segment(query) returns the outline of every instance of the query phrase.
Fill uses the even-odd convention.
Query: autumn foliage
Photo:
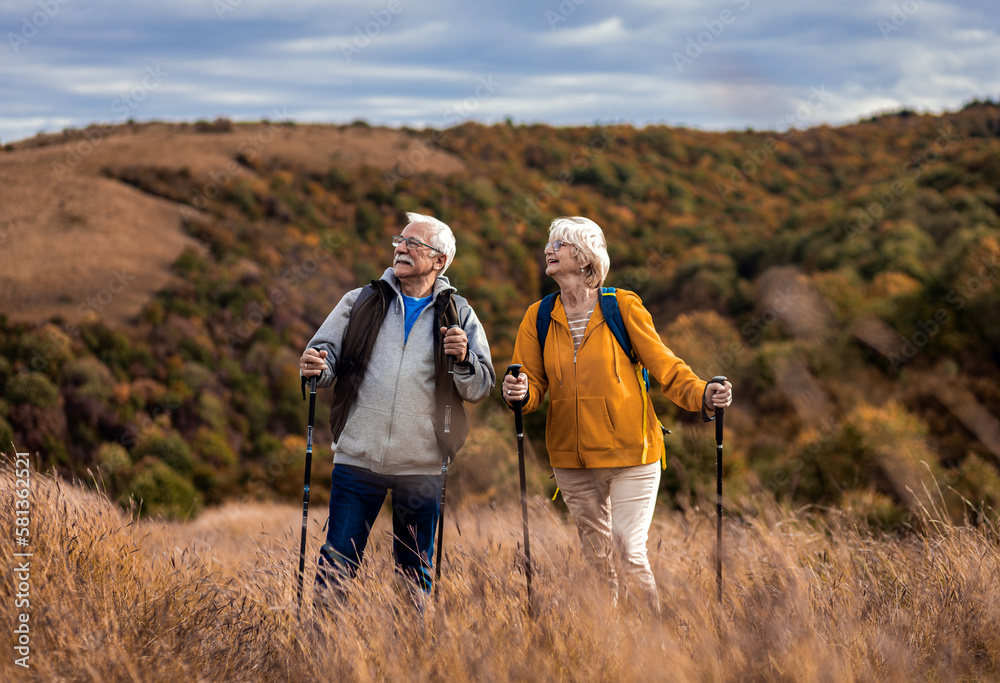
[[[305,415],[295,363],[302,348],[342,293],[381,274],[407,210],[436,214],[455,228],[460,252],[448,274],[484,320],[498,369],[506,366],[525,307],[552,289],[539,258],[552,217],[584,214],[605,227],[613,265],[607,285],[636,290],[650,309],[666,343],[704,375],[727,374],[737,389],[727,424],[727,491],[826,506],[865,505],[871,523],[898,529],[910,524],[924,499],[919,486],[942,481],[947,510],[960,523],[967,511],[963,498],[989,516],[1000,497],[995,468],[1000,454],[1000,374],[996,365],[1000,339],[1000,108],[980,101],[939,117],[902,112],[836,128],[712,133],[682,128],[612,124],[589,127],[468,123],[441,131],[403,131],[410,145],[379,165],[350,165],[331,150],[324,168],[275,151],[296,135],[294,124],[239,124],[185,133],[268,141],[244,148],[221,169],[206,172],[201,164],[178,170],[146,164],[108,166],[105,178],[175,204],[185,231],[198,242],[173,263],[174,278],[125,326],[100,317],[15,322],[0,317],[0,440],[39,455],[44,468],[96,483],[123,505],[141,499],[143,512],[185,518],[232,498],[287,498],[300,489]],[[688,510],[713,487],[712,438],[696,417],[657,398],[658,416],[675,433],[668,439],[663,502]],[[511,476],[507,415],[496,400],[477,410],[469,451],[501,458],[494,476]],[[471,501],[497,500],[497,484],[458,460],[455,471]],[[545,482],[544,416],[534,415],[526,426]],[[321,393],[317,435],[322,437],[327,398]],[[422,171],[421,159],[432,157],[451,163]],[[321,488],[329,462],[321,454],[318,482]],[[129,127],[140,146],[142,126]]]

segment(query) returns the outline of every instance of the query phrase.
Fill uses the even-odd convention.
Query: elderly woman
[[[518,378],[508,374],[502,383],[503,397],[509,405],[521,400],[524,413],[538,408],[547,390],[550,397],[547,419],[546,442],[550,462],[565,502],[577,526],[584,555],[606,579],[616,599],[618,592],[615,552],[654,610],[660,611],[655,582],[648,560],[646,544],[659,485],[663,437],[642,379],[605,320],[599,301],[610,263],[603,231],[595,222],[583,217],[563,217],[553,221],[544,253],[547,274],[560,285],[542,349],[536,324],[541,302],[533,304],[525,314],[516,339],[513,362],[524,366]],[[710,384],[700,378],[662,343],[649,314],[636,294],[618,289],[614,295],[631,345],[640,362],[657,379],[665,396],[687,411],[713,410],[730,405],[732,385]]]

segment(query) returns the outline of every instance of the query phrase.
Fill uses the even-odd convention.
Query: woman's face
[[[557,239],[547,244],[544,250],[546,267],[545,274],[551,277],[573,273],[581,273],[581,268],[586,265],[574,254],[573,244]]]

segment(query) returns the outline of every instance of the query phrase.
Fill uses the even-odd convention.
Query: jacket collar
[[[434,283],[432,295],[435,299],[442,291],[450,290],[457,293],[457,289],[451,285],[447,276],[441,276],[437,277]],[[388,282],[397,295],[401,296],[401,288],[399,280],[395,275],[392,268],[390,267],[385,270],[380,279]]]

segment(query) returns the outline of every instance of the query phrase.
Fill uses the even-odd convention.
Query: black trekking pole
[[[717,479],[716,494],[717,528],[716,561],[717,592],[719,604],[722,602],[722,487],[723,465],[723,439],[724,409],[720,407],[715,407],[715,414],[712,418],[708,418],[703,407],[703,421],[715,421],[717,450]],[[726,377],[722,376],[715,376],[709,383],[718,383],[725,387]]]
[[[532,573],[531,564],[528,519],[525,463],[523,439],[523,424],[522,401],[518,400],[513,406],[514,410],[518,452],[519,466],[521,507],[523,524],[523,536],[525,559],[525,573],[527,593],[528,617],[533,617],[531,594],[531,577]],[[510,364],[507,371],[517,378],[522,366],[518,364]]]
[[[311,467],[316,396],[317,375],[313,375],[309,380],[310,387],[306,455],[303,496],[303,511],[301,533],[300,553],[297,580],[297,607],[300,614],[303,594],[305,554],[307,537],[308,512],[310,495]],[[301,379],[302,394],[305,401],[305,391],[306,379],[303,375]]]
[[[442,480],[439,504],[439,511],[437,547],[434,587],[434,593],[437,597],[440,579],[442,559],[445,500],[449,453],[444,452],[442,456]],[[451,428],[452,402],[454,394],[454,356],[448,355],[448,375],[449,385],[448,398],[445,405],[444,424],[443,430],[445,435],[450,434]],[[457,325],[452,325],[448,329],[459,327]]]

